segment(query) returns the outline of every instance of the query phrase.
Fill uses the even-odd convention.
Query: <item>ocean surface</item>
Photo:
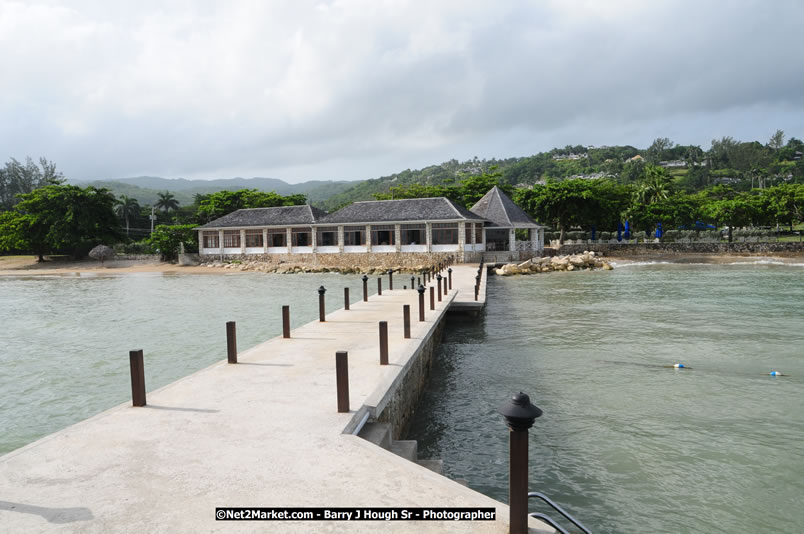
[[[496,408],[521,389],[545,412],[530,431],[530,491],[541,491],[566,508],[595,533],[710,533],[765,532],[799,534],[804,527],[804,265],[746,259],[727,264],[630,263],[609,272],[556,273],[524,277],[490,277],[486,310],[478,320],[451,318],[427,388],[408,435],[419,440],[420,458],[443,458],[447,476],[467,480],[470,487],[508,503],[508,431]],[[534,500],[530,509],[555,515]],[[771,370],[791,375],[770,377]],[[667,367],[682,362],[687,369]]]
[[[747,260],[734,265],[651,263],[620,265],[612,272],[555,273],[525,277],[490,277],[487,308],[479,319],[452,319],[410,433],[419,443],[420,457],[444,458],[446,475],[467,480],[471,487],[507,503],[507,429],[495,409],[520,389],[545,411],[530,433],[530,488],[548,494],[597,533],[801,532],[804,518],[804,266]],[[267,275],[258,273],[193,275],[147,273],[112,276],[0,277],[0,455],[130,399],[128,350],[144,349],[147,390],[152,390],[225,358],[225,321],[236,320],[240,351],[281,333],[281,305],[290,304],[293,326],[317,319],[317,287],[326,286],[328,311],[342,307],[344,286],[349,286],[353,303],[361,298],[360,277],[336,275]],[[667,368],[677,362],[692,367],[682,370]],[[775,369],[791,376],[769,377]]]
[[[0,455],[131,399],[129,350],[143,349],[147,392],[151,391],[226,358],[226,321],[237,321],[237,350],[242,351],[281,333],[281,305],[289,305],[292,328],[318,319],[318,287],[325,286],[327,312],[343,307],[343,287],[350,287],[350,301],[362,300],[362,283],[357,275],[269,275],[261,273],[244,273],[195,275],[144,273],[107,276],[48,276],[0,277]],[[376,283],[369,283],[369,294],[376,293]]]

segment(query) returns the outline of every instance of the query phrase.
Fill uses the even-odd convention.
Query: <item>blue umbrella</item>
[[[593,224],[591,236],[592,241],[595,241],[596,239],[596,228]]]
[[[629,240],[631,236],[630,225],[630,224],[628,220],[626,220],[625,225],[624,236],[626,240]]]
[[[661,238],[663,234],[661,222],[658,222],[656,228],[656,238]]]
[[[618,223],[617,236],[617,242],[622,241],[622,233],[623,227],[622,223]]]

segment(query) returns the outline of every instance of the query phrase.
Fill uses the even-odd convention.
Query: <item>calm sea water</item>
[[[238,347],[241,351],[281,333],[281,305],[290,305],[292,327],[318,319],[318,286],[328,287],[326,303],[328,312],[343,307],[343,287],[349,287],[352,302],[362,299],[362,283],[358,277],[333,274],[309,275],[269,275],[257,273],[196,275],[167,275],[149,273],[113,276],[37,277],[0,277],[0,455],[131,399],[128,351],[142,348],[144,353],[146,387],[150,391],[226,358],[225,321],[236,321]]]
[[[467,480],[471,487],[507,503],[507,429],[495,409],[520,389],[545,411],[530,433],[530,489],[546,493],[597,533],[720,533],[749,532],[801,533],[804,526],[804,265],[748,264],[731,265],[653,264],[622,266],[610,272],[557,273],[546,275],[490,279],[486,312],[477,320],[451,320],[429,384],[409,434],[419,441],[420,457],[444,458],[446,475]],[[677,362],[693,367],[684,371],[664,367]],[[774,369],[793,376],[777,378],[767,376]],[[532,511],[546,511],[533,501]]]

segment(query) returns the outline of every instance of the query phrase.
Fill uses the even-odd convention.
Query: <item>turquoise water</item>
[[[653,532],[672,533],[759,532],[800,533],[804,527],[804,372],[804,265],[748,264],[733,265],[654,264],[622,266],[610,272],[557,273],[525,277],[490,277],[487,308],[479,320],[451,319],[429,385],[408,435],[419,440],[420,457],[444,458],[446,475],[468,480],[470,486],[500,500],[508,502],[507,429],[495,409],[513,393],[522,390],[545,412],[530,432],[530,489],[546,493],[597,533]],[[664,367],[677,362],[692,367],[683,371]],[[773,369],[793,376],[776,378],[767,375]],[[533,501],[531,511],[546,511]]]
[[[236,321],[238,347],[241,351],[281,333],[281,305],[290,305],[292,327],[318,319],[318,286],[328,287],[326,305],[329,312],[343,306],[343,287],[349,287],[352,303],[363,297],[360,277],[334,274],[306,275],[269,275],[256,273],[195,275],[165,275],[153,273],[114,276],[30,277],[0,277],[0,455],[131,399],[128,351],[143,348],[147,391],[151,391],[226,358],[226,321]]]

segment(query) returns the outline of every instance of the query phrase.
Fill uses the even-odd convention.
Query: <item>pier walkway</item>
[[[239,354],[237,365],[222,361],[148,394],[146,407],[136,407],[126,403],[0,457],[0,531],[12,533],[51,532],[172,532],[478,532],[501,533],[509,531],[507,506],[344,430],[359,425],[367,408],[383,403],[399,374],[433,333],[450,304],[474,302],[474,279],[478,265],[453,265],[453,291],[430,312],[428,289],[425,322],[418,321],[418,292],[396,288],[326,315],[326,322],[311,322],[292,331],[290,340],[278,336]],[[215,520],[215,507],[494,507],[498,513],[496,521],[468,522],[446,521],[365,521],[231,522]],[[336,412],[335,351],[348,351],[350,413]],[[388,321],[389,365],[379,365],[378,323]],[[403,338],[402,305],[411,306],[411,339]],[[543,524],[531,519],[532,533]],[[485,301],[485,272],[480,297]],[[499,432],[507,432],[501,419]]]

